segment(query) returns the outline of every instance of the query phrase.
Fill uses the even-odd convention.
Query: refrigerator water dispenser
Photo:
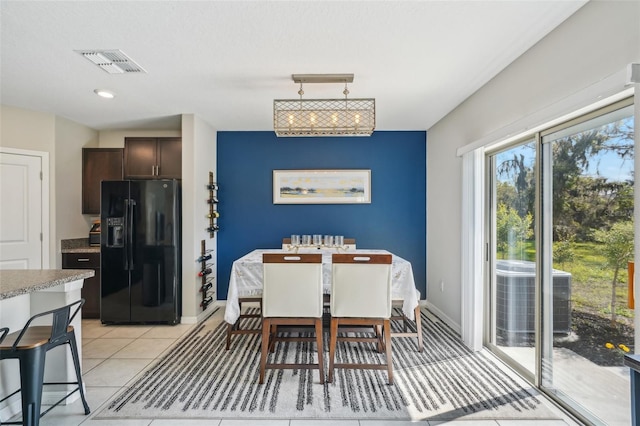
[[[124,218],[120,217],[112,217],[107,219],[107,238],[106,247],[124,247]]]

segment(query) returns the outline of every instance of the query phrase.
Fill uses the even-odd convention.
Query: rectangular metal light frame
[[[375,98],[350,99],[274,99],[274,130],[277,136],[281,137],[294,136],[370,136],[375,128]]]

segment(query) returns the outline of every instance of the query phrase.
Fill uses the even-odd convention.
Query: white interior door
[[[29,155],[0,152],[0,269],[41,269],[43,264],[42,218],[43,198],[42,172],[43,168],[42,157]]]

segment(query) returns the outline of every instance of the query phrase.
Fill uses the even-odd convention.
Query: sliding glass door
[[[594,424],[625,425],[630,424],[629,371],[623,364],[623,356],[636,348],[633,303],[630,293],[629,270],[633,267],[634,239],[634,134],[633,105],[629,99],[564,124],[533,135],[529,139],[488,155],[488,267],[485,340],[489,348],[516,368],[540,388],[586,421]]]

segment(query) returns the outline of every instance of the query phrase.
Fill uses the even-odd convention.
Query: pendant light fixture
[[[274,99],[274,130],[277,136],[370,136],[375,128],[375,99],[371,98],[363,99],[348,99],[349,92],[347,84],[353,82],[354,74],[292,74],[293,82],[300,84],[299,99]],[[343,99],[303,99],[304,92],[302,86],[306,83],[344,84]]]

